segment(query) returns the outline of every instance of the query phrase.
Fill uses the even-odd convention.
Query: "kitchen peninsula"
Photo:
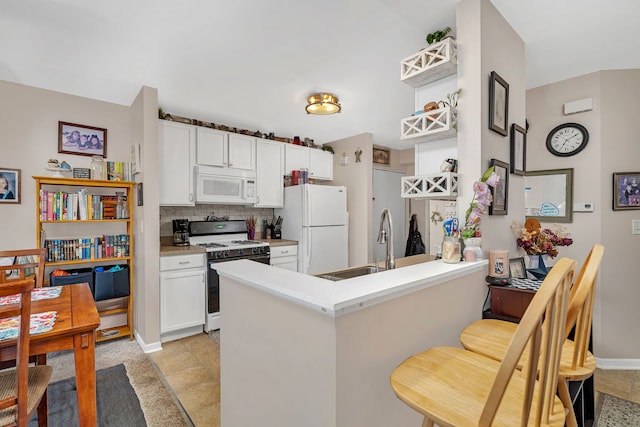
[[[389,376],[394,368],[412,354],[437,345],[459,345],[458,336],[463,327],[480,318],[487,288],[484,281],[487,261],[448,264],[438,261],[426,262],[336,282],[248,261],[242,260],[216,265],[221,281],[221,425],[338,427],[355,426],[417,426],[422,418],[396,398],[389,384]]]

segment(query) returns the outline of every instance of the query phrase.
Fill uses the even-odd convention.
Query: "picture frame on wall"
[[[493,70],[490,75],[489,90],[489,129],[490,129],[504,136],[507,136],[508,130],[508,115],[509,93],[509,84]]]
[[[511,278],[518,278],[527,279],[527,272],[524,257],[519,257],[517,258],[513,258],[509,260],[509,269]]]
[[[508,211],[508,195],[509,173],[509,164],[505,162],[495,159],[491,159],[489,167],[494,167],[494,172],[498,175],[499,179],[495,187],[490,187],[493,201],[489,206],[489,215],[507,215]]]
[[[532,171],[527,171],[525,175],[525,218],[534,218],[541,222],[572,223],[573,201],[573,168],[560,169]]]
[[[78,124],[59,121],[58,132],[58,153],[86,156],[93,156],[97,155],[107,158],[107,129]]]
[[[16,169],[0,167],[0,204],[21,204],[21,169]]]
[[[640,209],[640,172],[615,172],[613,175],[613,210],[635,210]]]
[[[510,146],[510,173],[517,175],[525,175],[526,171],[526,129],[514,123],[511,125]]]
[[[373,163],[381,164],[386,165],[390,165],[390,151],[388,150],[377,148],[373,148]]]

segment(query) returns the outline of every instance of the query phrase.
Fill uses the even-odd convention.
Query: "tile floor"
[[[219,346],[205,333],[162,344],[164,350],[150,354],[156,364],[196,427],[220,427]],[[602,370],[597,368],[595,376],[596,400],[598,392],[603,392],[640,404],[640,371]]]

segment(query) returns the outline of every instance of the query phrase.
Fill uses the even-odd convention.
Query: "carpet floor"
[[[593,427],[623,427],[640,426],[640,405],[611,395],[600,392],[598,397],[598,401],[596,407],[596,421]]]
[[[125,338],[97,343],[95,352],[96,358],[95,367],[97,371],[103,369],[123,364],[126,370],[127,377],[139,400],[146,421],[146,425],[152,427],[174,426],[179,427],[189,427],[193,425],[175,397],[165,383],[151,359],[143,352],[135,340],[131,341]],[[72,350],[48,354],[47,364],[53,367],[52,383],[76,376]]]

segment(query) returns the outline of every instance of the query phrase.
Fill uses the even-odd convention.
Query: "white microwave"
[[[196,167],[196,203],[237,204],[243,204],[247,205],[256,203],[256,178],[252,177],[233,176],[221,175],[203,172],[203,168]]]

